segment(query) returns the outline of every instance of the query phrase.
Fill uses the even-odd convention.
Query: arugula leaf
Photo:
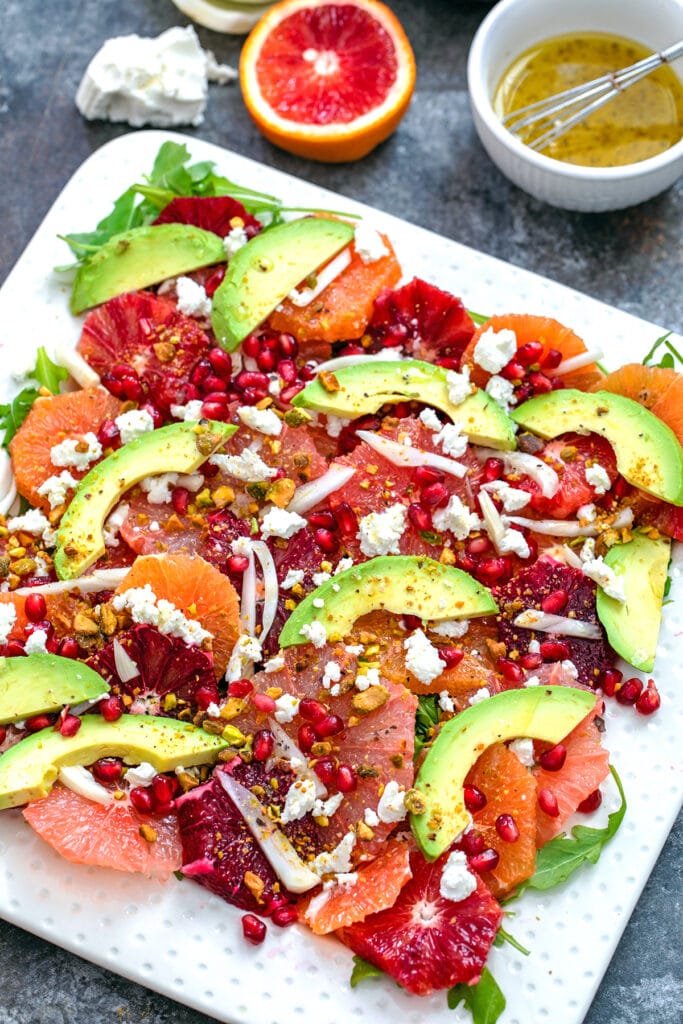
[[[523,946],[508,932],[500,925],[493,944],[498,947],[502,946],[507,943],[517,950],[519,952],[526,956],[530,956],[530,951]]]
[[[676,361],[683,366],[683,357],[668,339],[670,338],[673,332],[669,331],[656,340],[654,344],[643,360],[643,365],[650,366],[650,365],[663,368],[674,368]],[[668,350],[657,363],[653,362],[656,352],[663,344]]]
[[[0,428],[5,430],[1,445],[7,447],[28,415],[33,404],[40,393],[37,387],[30,385],[25,387],[8,403],[0,405]],[[68,374],[66,370],[52,361],[47,354],[45,348],[41,346],[37,352],[36,364],[28,376],[30,380],[47,389],[54,394],[59,391],[59,383],[67,378]]]
[[[135,205],[137,199],[135,190],[130,188],[115,200],[112,211],[98,223],[94,231],[60,236],[69,246],[74,254],[79,260],[83,260],[91,253],[96,251],[115,235],[141,225],[142,221],[139,210]]]
[[[37,349],[37,357],[35,367],[29,376],[55,395],[59,390],[59,383],[67,379],[68,373],[65,368],[53,362],[48,355],[44,347],[42,346]]]
[[[474,323],[477,327],[482,325],[487,322],[491,316],[479,314],[473,311],[468,309],[467,312],[470,317]]]
[[[495,1024],[505,1009],[506,1001],[503,994],[490,971],[485,967],[482,972],[479,982],[473,986],[462,984],[457,985],[450,989],[447,996],[448,1008],[455,1009],[462,1002],[471,1013],[473,1018],[473,1024]]]
[[[433,531],[427,530],[422,530],[420,533],[421,538],[428,544],[432,546],[441,546],[443,543],[443,539],[441,535]]]
[[[537,854],[535,874],[520,886],[514,898],[527,888],[545,891],[563,882],[585,862],[596,864],[605,845],[618,831],[626,812],[627,804],[622,784],[615,767],[610,766],[610,770],[617,786],[621,800],[621,806],[609,815],[607,827],[601,829],[578,825],[571,829],[571,836],[559,835],[546,844]]]
[[[437,695],[419,695],[418,700],[418,707],[416,713],[415,738],[415,756],[433,739],[435,728],[438,724],[440,715]]]
[[[354,988],[363,980],[367,978],[383,976],[384,972],[370,963],[361,958],[360,956],[354,955],[353,958],[354,965],[350,980],[351,987]]]

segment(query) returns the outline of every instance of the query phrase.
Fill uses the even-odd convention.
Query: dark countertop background
[[[512,263],[540,273],[666,327],[683,332],[683,178],[666,193],[636,208],[609,214],[585,215],[555,210],[527,197],[499,174],[479,144],[470,118],[466,85],[466,56],[473,34],[491,4],[425,0],[387,0],[410,36],[418,63],[417,90],[409,112],[395,136],[359,164],[333,166],[307,162],[275,149],[252,127],[236,85],[212,88],[205,121],[201,128],[183,130],[381,208]],[[69,176],[94,149],[127,130],[126,126],[84,122],[74,106],[74,94],[87,63],[107,37],[135,32],[152,36],[187,19],[166,0],[0,0],[0,281],[4,279]],[[89,964],[0,921],[0,1024],[208,1024],[209,1018]],[[683,995],[680,943],[680,904],[683,831],[680,817],[630,922],[586,1020],[586,1024],[678,1024]],[[223,61],[236,65],[242,39],[198,30],[203,43]]]

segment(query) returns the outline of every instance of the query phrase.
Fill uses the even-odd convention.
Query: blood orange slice
[[[104,806],[57,784],[45,798],[29,804],[23,811],[24,817],[41,838],[51,845],[62,857],[74,863],[111,868],[127,872],[140,872],[164,881],[182,864],[182,847],[175,813],[161,817],[141,815],[126,801],[120,801]],[[150,842],[139,833],[142,824],[148,824],[154,831],[156,838]]]
[[[243,47],[240,64],[240,80],[247,109],[261,132],[273,143],[300,156],[330,162],[352,161],[367,154],[394,131],[408,107],[415,81],[415,63],[410,44],[396,16],[384,5],[373,0],[286,0],[276,5],[261,19]]]

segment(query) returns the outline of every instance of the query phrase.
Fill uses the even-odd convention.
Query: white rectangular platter
[[[388,980],[373,980],[350,989],[351,953],[333,939],[317,939],[298,925],[284,930],[271,927],[265,944],[253,949],[241,940],[240,913],[190,881],[161,884],[136,876],[72,865],[59,858],[27,827],[18,811],[0,814],[0,916],[111,970],[230,1024],[293,1024],[310,1018],[320,1024],[399,1022],[406,1024],[459,1024],[470,1019],[468,1012],[447,1010],[444,992],[425,999],[409,996]],[[162,132],[141,132],[118,138],[93,154],[68,182],[0,292],[2,400],[14,389],[8,370],[33,364],[33,347],[78,341],[79,323],[68,313],[68,286],[51,271],[69,257],[57,234],[88,230],[109,211],[113,199],[146,172],[163,140],[185,141],[194,159],[214,159],[220,172],[237,182],[283,197],[288,205],[324,207],[358,212],[392,238],[408,278],[415,273],[462,297],[468,307],[481,312],[531,312],[555,317],[573,328],[590,346],[603,348],[608,367],[642,358],[663,330],[574,291],[221,148],[188,137]],[[656,669],[664,706],[649,720],[611,702],[607,712],[607,743],[626,790],[629,807],[624,824],[596,867],[582,867],[567,885],[545,894],[527,893],[513,908],[516,914],[507,927],[532,954],[525,958],[508,946],[492,951],[491,968],[508,1001],[500,1024],[580,1024],[677,813],[681,797],[680,733],[683,714],[683,663],[675,656],[677,639],[683,631],[683,588],[679,559],[673,567],[672,603],[666,606]],[[602,825],[616,804],[614,791],[608,788],[601,813],[588,823]]]

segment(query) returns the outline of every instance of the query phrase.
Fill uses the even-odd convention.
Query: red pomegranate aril
[[[358,528],[358,520],[356,515],[351,507],[348,503],[344,502],[335,507],[334,514],[340,532],[345,536],[352,534],[355,536]]]
[[[242,350],[244,355],[250,358],[256,358],[261,349],[261,343],[259,337],[253,334],[249,334],[244,340],[242,344]]]
[[[333,533],[329,530],[324,528],[317,528],[314,533],[314,539],[318,547],[325,553],[332,553],[336,550],[338,545]]]
[[[550,379],[543,373],[539,371],[534,371],[529,374],[528,381],[535,393],[540,394],[547,393],[553,390],[553,385]]]
[[[414,630],[420,628],[422,625],[422,619],[418,616],[407,614],[402,618],[403,625],[406,630]]]
[[[516,359],[525,366],[529,366],[534,363],[539,362],[544,351],[544,345],[539,341],[532,341],[524,344],[518,348],[516,355]]]
[[[267,397],[268,393],[266,389],[249,387],[244,390],[242,394],[242,397],[244,404],[251,405],[255,405]]]
[[[226,267],[225,265],[216,268],[213,273],[211,273],[204,283],[205,292],[209,298],[212,298],[218,288],[224,279]]]
[[[496,850],[492,848],[487,848],[480,853],[468,856],[468,864],[473,870],[479,873],[494,870],[498,865],[500,858]]]
[[[2,726],[0,726],[0,745],[2,745],[5,741],[7,732],[6,727]]]
[[[141,383],[137,380],[130,378],[125,378],[122,382],[123,397],[129,401],[139,402],[144,393]]]
[[[102,717],[109,722],[114,722],[121,718],[125,711],[125,707],[122,698],[117,695],[113,694],[101,699],[98,704],[98,709]]]
[[[249,696],[253,691],[253,683],[248,679],[239,679],[231,682],[228,687],[228,695],[235,698],[243,699]]]
[[[303,753],[308,754],[318,739],[317,735],[312,724],[307,723],[298,728],[297,741],[299,747]]]
[[[343,793],[349,793],[355,791],[357,787],[357,777],[352,767],[346,764],[342,764],[337,768],[335,780],[338,790]]]
[[[526,368],[522,363],[515,359],[514,359],[504,366],[500,372],[501,376],[509,380],[522,380],[526,374]]]
[[[298,344],[295,338],[291,334],[281,333],[278,338],[278,348],[283,357],[292,358],[296,356],[298,352]]]
[[[105,373],[102,377],[102,383],[109,391],[113,395],[121,400],[125,399],[124,388],[123,381],[116,378],[110,373]]]
[[[474,785],[464,785],[464,801],[466,809],[472,813],[483,809],[487,803],[487,799],[484,793]]]
[[[494,457],[485,460],[483,476],[485,482],[494,482],[502,477],[504,470],[504,464],[502,460]]]
[[[243,936],[246,941],[253,945],[260,945],[264,940],[266,936],[267,928],[265,923],[253,914],[244,914],[241,918]]]
[[[146,402],[140,406],[140,411],[145,412],[151,417],[154,429],[159,429],[163,424],[163,416],[159,409],[150,402]],[[186,395],[186,401],[189,400],[190,395]]]
[[[272,351],[264,350],[256,358],[256,362],[259,369],[265,373],[270,373],[274,371],[278,362],[276,354]]]
[[[302,698],[299,704],[298,712],[305,720],[313,723],[322,721],[329,714],[329,710],[320,702],[312,698]]]
[[[167,805],[174,797],[178,787],[176,779],[164,774],[158,774],[152,779],[151,788],[155,809],[161,806]]]
[[[322,758],[314,763],[313,768],[317,776],[325,786],[331,785],[335,779],[336,773],[336,769],[334,763],[331,758]]]
[[[97,760],[92,768],[92,772],[95,778],[100,782],[111,783],[118,781],[121,777],[123,770],[123,763],[120,758],[112,757],[108,757]]]
[[[45,645],[47,652],[51,654],[58,654],[61,641],[57,637],[53,636],[48,638]]]
[[[507,561],[502,556],[482,560],[478,563],[474,563],[477,575],[483,582],[493,583],[499,581],[505,576],[509,569]]]
[[[249,558],[244,555],[231,555],[227,561],[228,572],[240,574],[245,572],[249,565]]]
[[[533,562],[537,559],[538,553],[538,545],[534,537],[526,536],[527,544],[529,550],[529,554],[521,559],[524,561]]]
[[[29,622],[24,628],[24,633],[26,637],[38,632],[46,634],[46,637],[52,637],[54,633],[54,628],[51,623],[46,620],[41,620],[36,622]]]
[[[516,662],[506,658],[501,657],[497,659],[496,666],[497,670],[501,673],[505,680],[511,683],[521,683],[524,678],[524,671]]]
[[[282,389],[279,396],[280,401],[285,404],[290,403],[296,395],[302,391],[305,385],[300,382],[293,383]]]
[[[277,365],[276,370],[283,383],[290,384],[294,382],[297,378],[297,370],[296,365],[293,360],[283,359]]]
[[[495,827],[497,833],[503,841],[510,843],[516,842],[519,838],[519,829],[512,815],[505,813],[498,816],[495,822]]]
[[[541,609],[545,614],[555,615],[560,613],[566,606],[568,599],[568,592],[562,588],[554,591],[541,601]]]
[[[556,797],[552,791],[548,789],[541,789],[538,793],[538,805],[543,812],[550,817],[558,817],[560,812],[558,802]]]
[[[309,525],[315,528],[321,528],[330,531],[335,531],[337,528],[337,522],[334,514],[329,510],[320,510],[310,514],[308,518]]]
[[[74,658],[78,656],[79,652],[79,647],[75,639],[70,637],[66,637],[60,641],[58,651],[60,656],[68,658]]]
[[[561,363],[563,359],[563,355],[561,351],[550,347],[540,361],[541,366],[545,370],[555,370]]]
[[[120,431],[114,420],[105,420],[102,424],[97,434],[97,438],[104,449],[113,447],[119,443],[120,439]]]
[[[154,811],[154,800],[149,788],[140,786],[131,789],[129,795],[130,801],[134,808],[141,813],[150,814]]]
[[[429,466],[418,466],[414,471],[413,476],[416,483],[421,487],[425,487],[435,483],[442,483],[444,479],[444,475],[441,471]]]
[[[542,663],[542,659],[540,653],[528,653],[520,656],[518,663],[526,670],[534,670],[540,667]]]
[[[195,386],[200,387],[203,385],[206,379],[212,372],[212,366],[208,359],[203,358],[199,361],[190,375],[190,380]]]
[[[442,357],[436,360],[436,365],[440,366],[452,371],[459,371],[460,367],[460,363],[459,359],[451,357]]]
[[[232,375],[232,361],[229,355],[222,348],[215,346],[208,352],[208,359],[215,374],[224,379],[229,379]]]
[[[605,696],[613,697],[616,691],[617,686],[621,683],[624,674],[619,670],[614,668],[610,668],[603,671],[601,675],[599,684],[602,689]]]
[[[317,374],[317,364],[307,363],[299,369],[299,376],[302,381],[308,382],[314,379]]]
[[[419,505],[414,503],[408,507],[408,517],[411,524],[419,531],[427,531],[432,529],[432,519],[430,513]]]
[[[537,760],[540,766],[546,771],[555,772],[561,770],[565,763],[567,754],[567,747],[561,743],[559,743],[540,754]]]
[[[195,401],[201,399],[201,394],[199,389],[194,385],[190,383],[190,384],[185,385],[184,394],[184,402]]]
[[[269,333],[261,336],[261,346],[262,350],[274,352],[278,351],[279,345],[278,338],[274,335]]]
[[[463,551],[459,551],[456,556],[456,566],[465,572],[472,573],[477,569],[477,563],[474,558]]]
[[[483,836],[475,830],[472,829],[463,835],[459,845],[468,857],[480,854],[486,849],[486,842]]]
[[[643,691],[643,685],[642,681],[633,676],[616,689],[615,695],[617,702],[623,705],[634,705],[641,695]]]
[[[53,725],[55,720],[54,715],[43,714],[39,714],[26,719],[24,724],[27,731],[33,733],[49,727]]]
[[[493,546],[488,537],[482,535],[468,540],[465,546],[466,552],[470,555],[477,557],[492,551]]]
[[[27,656],[23,644],[24,643],[18,640],[9,640],[5,646],[3,654],[8,657]]]
[[[206,711],[211,704],[215,699],[215,692],[212,687],[200,686],[195,693],[195,702],[200,710]]]
[[[421,504],[429,508],[437,508],[446,506],[450,498],[449,492],[443,483],[437,482],[423,488],[421,492],[420,499]]]
[[[653,679],[649,679],[647,685],[647,687],[637,699],[635,705],[636,711],[645,716],[651,715],[657,711],[661,705],[661,699]]]
[[[593,812],[602,804],[602,794],[600,790],[596,789],[585,798],[577,807],[577,811],[581,813],[588,814]]]
[[[263,693],[255,692],[251,695],[251,700],[255,707],[260,711],[267,714],[273,714],[276,709],[276,703],[273,697]]]
[[[132,365],[124,363],[116,363],[111,366],[110,372],[115,378],[120,380],[126,378],[138,379],[137,371],[134,369]]]
[[[262,762],[267,760],[273,753],[275,746],[275,738],[273,733],[267,729],[257,731],[254,735],[253,740],[252,752],[255,759]]]
[[[190,500],[190,493],[186,488],[180,487],[175,487],[171,494],[171,503],[174,511],[177,515],[182,516],[186,515],[188,511]]]
[[[37,623],[44,620],[47,613],[47,606],[45,598],[41,593],[32,593],[27,596],[25,600],[24,609],[25,614],[31,623]]]
[[[265,373],[254,371],[241,370],[234,379],[233,385],[237,391],[244,391],[249,388],[267,390],[269,382]]]
[[[227,415],[227,406],[221,403],[214,401],[204,401],[201,410],[202,418],[219,420],[223,417]]]
[[[453,646],[445,647],[438,649],[439,657],[446,663],[446,669],[451,669],[457,666],[464,658],[464,650]]]
[[[81,718],[75,715],[66,714],[58,727],[60,734],[66,737],[72,737],[78,732],[81,726]]]
[[[323,740],[340,733],[344,730],[344,723],[340,716],[333,714],[328,714],[326,717],[314,723],[313,728],[317,739]]]
[[[296,906],[291,904],[287,904],[277,908],[272,913],[270,918],[273,923],[279,927],[286,927],[294,923],[298,920],[298,912]]]
[[[570,651],[568,646],[564,641],[547,640],[540,643],[540,653],[543,660],[552,662],[569,659],[570,655]]]
[[[209,374],[205,379],[202,385],[202,389],[207,395],[215,393],[223,393],[228,391],[228,382],[216,374]]]

